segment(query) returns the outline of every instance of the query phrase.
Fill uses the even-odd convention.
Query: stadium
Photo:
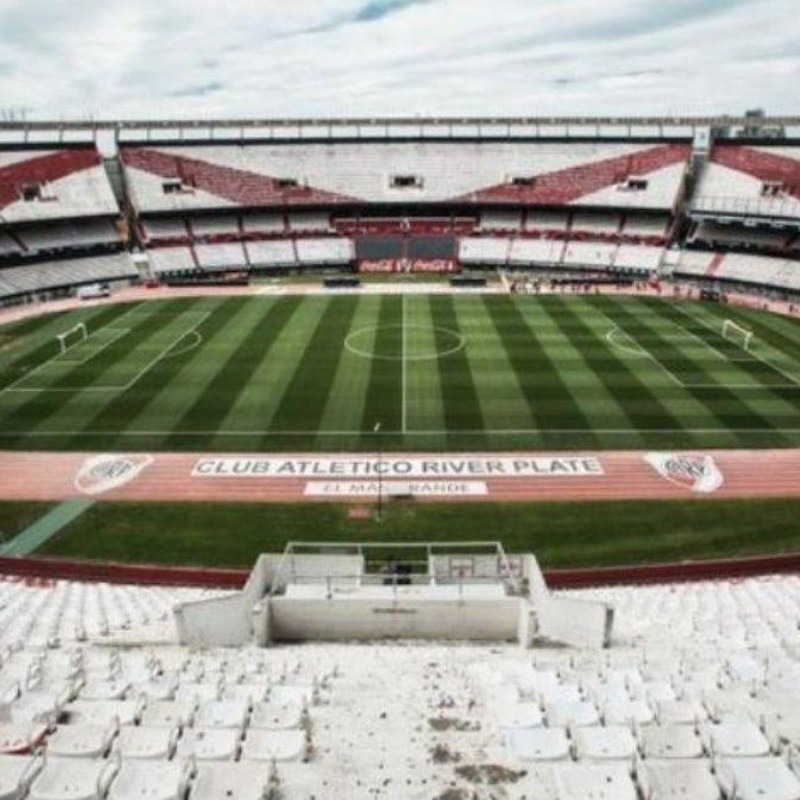
[[[420,799],[800,800],[800,528],[800,118],[751,113],[725,117],[403,118],[1,122],[0,154],[0,797],[39,800],[91,798],[371,798]]]

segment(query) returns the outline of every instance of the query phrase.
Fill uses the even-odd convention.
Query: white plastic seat
[[[641,728],[638,732],[638,739],[642,755],[648,758],[667,759],[689,759],[702,757],[704,752],[703,744],[694,727],[689,725],[655,725]]]
[[[182,702],[172,701],[149,700],[141,716],[141,722],[142,726],[155,727],[182,728],[192,723],[195,711],[195,705],[193,701],[186,701]]]
[[[116,731],[115,725],[74,724],[58,726],[55,731],[47,740],[47,753],[49,757],[90,758],[103,758],[109,750]]]
[[[661,701],[656,704],[656,718],[660,724],[667,724],[671,723],[680,724],[694,724],[707,719],[707,712],[701,703],[696,700],[690,700],[681,699],[672,701]]]
[[[122,700],[131,687],[130,681],[122,680],[115,680],[99,680],[87,682],[80,690],[78,696],[83,700]]]
[[[132,760],[123,762],[122,766],[112,784],[108,796],[108,800],[161,800],[182,800],[186,797],[191,768],[188,763],[174,762],[161,762]]]
[[[298,728],[301,724],[303,709],[299,704],[280,704],[265,702],[256,704],[253,709],[250,721],[250,728],[259,728],[276,730]]]
[[[262,800],[267,794],[272,776],[271,764],[258,765],[238,763],[202,763],[197,766],[196,776],[193,782],[191,794],[192,800]]]
[[[609,701],[603,708],[603,716],[606,724],[628,725],[633,724],[645,725],[654,721],[654,712],[644,699],[618,699]]]
[[[294,703],[307,706],[312,704],[315,700],[316,691],[312,684],[280,684],[271,687],[269,694],[269,701],[275,703]]]
[[[637,791],[630,774],[629,765],[611,761],[597,764],[560,764],[555,767],[556,778],[559,788],[558,800],[637,800]]]
[[[22,800],[27,793],[31,783],[43,766],[43,761],[40,756],[0,755],[0,800]]]
[[[247,684],[229,684],[224,687],[221,694],[221,699],[225,701],[240,701],[245,702],[248,706],[264,701],[268,694],[269,688],[267,684],[245,683]]]
[[[0,723],[0,754],[23,754],[31,752],[42,742],[48,731],[48,727],[40,723]]]
[[[174,695],[174,700],[183,704],[187,703],[191,703],[193,707],[197,707],[201,703],[218,699],[221,691],[221,687],[219,683],[180,683]]]
[[[569,700],[560,702],[548,702],[545,707],[548,724],[552,726],[587,726],[598,725],[600,721],[598,711],[593,702],[586,700]]]
[[[702,759],[688,759],[674,758],[669,760],[651,759],[640,763],[637,772],[637,778],[645,800],[720,800],[720,789],[710,769],[710,762]]]
[[[69,695],[66,691],[60,694],[51,692],[41,692],[37,691],[23,694],[10,705],[6,718],[13,723],[33,723],[54,724],[68,701]]]
[[[241,732],[237,729],[220,729],[186,729],[178,742],[176,753],[177,757],[184,758],[189,758],[193,757],[198,760],[222,761],[233,760],[238,756]]]
[[[570,746],[565,729],[561,728],[511,728],[503,731],[503,738],[508,749],[518,758],[523,761],[555,761],[568,759],[570,752]]]
[[[249,703],[243,700],[212,700],[201,704],[196,712],[195,723],[198,727],[209,728],[235,728],[241,730],[244,726],[248,715]]]
[[[573,737],[575,752],[578,758],[582,760],[630,759],[634,756],[636,749],[636,743],[628,727],[620,726],[599,726],[597,727],[578,727],[573,730]]]
[[[131,688],[132,692],[137,696],[145,696],[150,701],[166,701],[174,698],[178,688],[179,684],[177,677],[173,676],[166,677],[162,676],[138,683],[134,684]]]
[[[241,754],[243,760],[270,761],[298,761],[304,759],[306,752],[305,732],[298,730],[281,730],[249,729],[242,745]]]
[[[178,734],[177,728],[137,726],[130,726],[122,729],[114,744],[114,749],[124,759],[167,759],[171,757],[175,750]]]
[[[723,758],[716,762],[717,777],[726,797],[738,800],[800,800],[800,781],[779,757],[760,757],[758,758]]]
[[[129,700],[93,701],[76,700],[66,706],[64,710],[68,716],[69,724],[82,723],[107,726],[116,722],[120,726],[133,725],[140,718],[145,702]]]
[[[710,752],[716,756],[740,757],[745,756],[755,757],[768,755],[770,750],[769,742],[753,721],[745,717],[732,715],[724,718],[719,722],[707,726],[706,731]]]
[[[29,800],[101,800],[105,798],[110,784],[120,765],[115,761],[93,760],[72,758],[47,758],[44,767],[32,783],[28,795]]]
[[[495,715],[499,728],[523,728],[538,727],[543,724],[543,713],[538,703],[532,702],[521,702],[510,704],[503,704],[495,710]]]

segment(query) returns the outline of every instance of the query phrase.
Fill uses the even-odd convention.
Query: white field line
[[[402,336],[401,354],[401,429],[404,434],[407,432],[407,399],[406,394],[407,380],[406,341],[406,308],[405,295],[401,295],[402,323],[401,338]]]
[[[5,388],[0,394],[7,392],[24,393],[61,392],[120,392],[127,391],[158,363],[167,356],[170,350],[174,347],[184,338],[191,333],[195,333],[197,328],[212,312],[200,312],[199,318],[191,327],[184,330],[143,367],[133,378],[123,385],[103,386],[75,386],[30,388],[26,387],[16,387],[14,383]],[[37,370],[51,363],[52,359],[39,366]],[[16,383],[31,375],[35,371],[31,372],[19,379]]]
[[[381,430],[377,434],[371,429],[333,430],[325,431],[313,430],[272,431],[268,429],[254,430],[197,430],[177,431],[169,429],[135,430],[109,432],[108,430],[59,430],[48,431],[0,431],[0,439],[10,437],[44,438],[58,436],[87,436],[112,435],[116,437],[179,436],[253,437],[257,436],[284,437],[382,436],[386,437],[401,435],[402,431]],[[786,428],[735,428],[727,427],[705,428],[674,428],[548,428],[492,429],[438,429],[409,431],[406,435],[410,437],[421,437],[453,435],[491,436],[546,434],[557,434],[561,435],[594,433],[607,435],[654,434],[717,434],[724,435],[730,433],[775,434],[800,434],[800,427]]]

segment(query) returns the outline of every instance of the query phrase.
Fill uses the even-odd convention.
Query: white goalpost
[[[723,321],[722,334],[723,338],[740,346],[745,350],[749,350],[753,334],[752,330],[746,328],[729,319]]]
[[[56,338],[58,342],[61,355],[66,353],[69,348],[82,341],[88,338],[88,330],[85,322],[80,322],[71,328],[63,332],[56,334]]]

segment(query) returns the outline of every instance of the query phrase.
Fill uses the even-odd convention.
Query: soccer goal
[[[76,344],[88,338],[88,330],[85,323],[81,322],[71,328],[63,332],[55,334],[59,345],[60,354],[66,353],[68,349],[72,347]]]
[[[740,346],[745,350],[749,350],[753,334],[753,332],[731,320],[727,319],[723,322],[722,331],[723,338]]]

